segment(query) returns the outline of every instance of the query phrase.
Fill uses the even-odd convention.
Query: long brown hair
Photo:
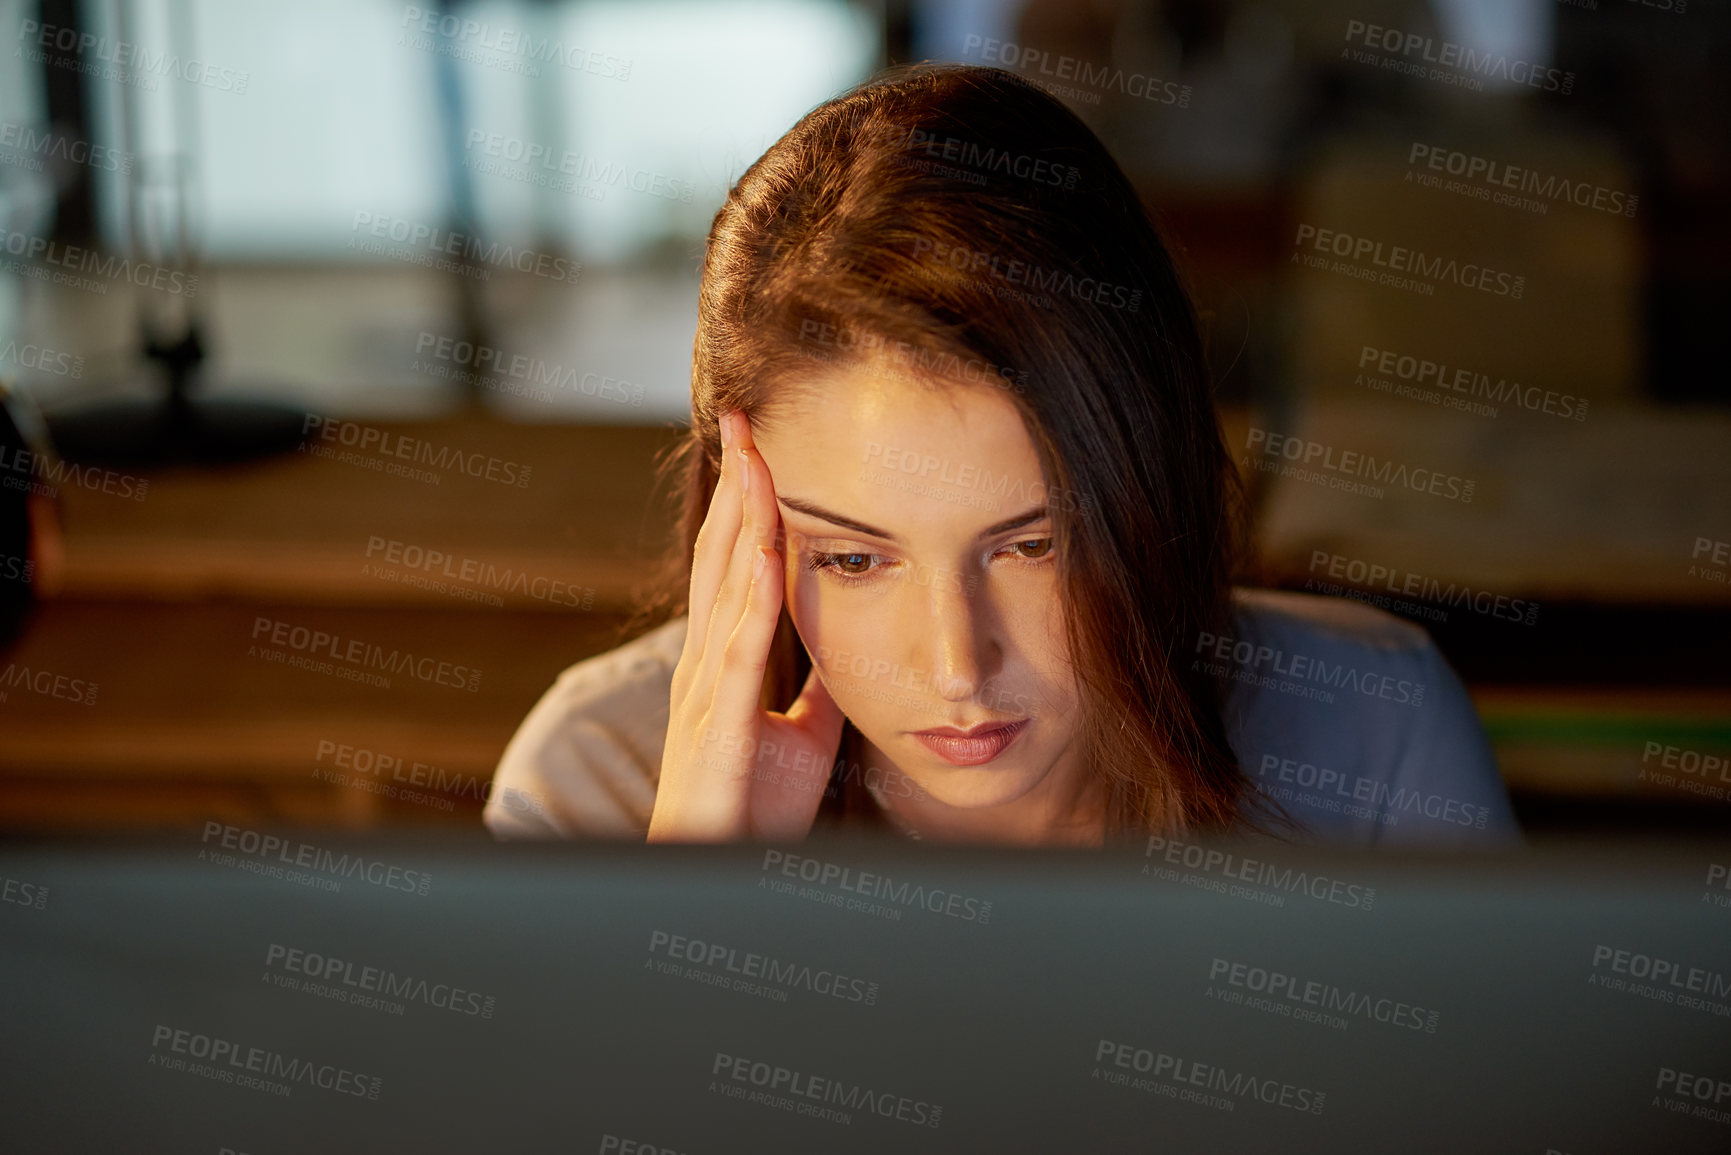
[[[1095,134],[1060,102],[1012,73],[987,67],[925,64],[897,67],[810,112],[743,173],[714,218],[704,257],[694,346],[691,431],[662,462],[684,505],[663,585],[633,619],[636,627],[684,614],[693,546],[719,476],[719,414],[736,407],[755,419],[783,402],[824,362],[895,366],[940,386],[988,380],[1018,406],[1045,473],[1065,601],[1068,642],[1080,694],[1079,745],[1083,763],[1108,786],[1108,837],[1249,825],[1256,796],[1229,743],[1221,715],[1221,685],[1189,660],[1200,634],[1229,635],[1230,587],[1241,550],[1242,494],[1220,433],[1194,313],[1179,271],[1133,187]],[[765,681],[764,707],[785,710],[803,683],[811,662],[784,608]]]

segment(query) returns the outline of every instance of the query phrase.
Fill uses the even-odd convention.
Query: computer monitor
[[[794,1151],[1699,1152],[1731,1150],[1731,848],[1722,843],[1598,843],[1473,855],[1344,854],[1274,842],[1152,840],[1125,851],[1012,851],[825,838],[794,845],[497,844],[416,837],[360,840],[208,823],[198,838],[121,842],[15,841],[0,849],[0,957],[8,1150],[243,1152],[497,1151],[643,1154]]]

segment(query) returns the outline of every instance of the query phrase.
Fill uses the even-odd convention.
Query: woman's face
[[[1060,590],[1044,474],[1018,411],[1003,391],[983,384],[937,388],[863,367],[829,371],[753,427],[756,445],[771,474],[784,529],[787,609],[829,693],[866,740],[940,804],[969,809],[1012,803],[1036,790],[1051,795],[1075,774],[1072,747],[1077,691],[1064,637]],[[941,728],[968,731],[996,727],[997,735],[960,739],[919,733]]]

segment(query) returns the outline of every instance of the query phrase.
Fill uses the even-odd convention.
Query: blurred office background
[[[805,111],[890,63],[929,58],[1004,65],[1049,84],[1105,138],[1179,249],[1202,311],[1235,458],[1253,429],[1272,430],[1474,479],[1471,503],[1396,490],[1377,500],[1251,469],[1261,583],[1388,593],[1373,571],[1471,595],[1396,607],[1427,627],[1468,683],[1528,828],[1724,825],[1731,812],[1731,386],[1731,260],[1728,20],[1723,5],[1594,0],[569,0],[407,4],[375,0],[0,0],[0,375],[75,440],[92,406],[159,397],[173,371],[201,397],[266,402],[315,416],[313,452],[207,464],[108,457],[47,487],[62,539],[36,577],[53,582],[0,662],[0,824],[14,828],[299,821],[355,825],[476,822],[483,788],[509,734],[563,666],[610,647],[671,525],[652,461],[686,417],[698,263],[708,223],[731,181]],[[1444,283],[1413,292],[1306,266],[1305,226],[1427,250],[1525,278],[1519,299]],[[260,619],[480,670],[474,690],[398,677],[385,689],[260,657]],[[1384,350],[1574,402],[1448,408],[1376,363]],[[1370,27],[1512,63],[1514,68],[1403,71]],[[376,770],[331,780],[340,748],[349,764],[426,765],[412,801],[364,788]],[[516,592],[463,577],[465,561],[541,580]],[[1516,204],[1489,186],[1512,168],[1537,174]],[[1136,93],[1093,76],[1144,77]]]

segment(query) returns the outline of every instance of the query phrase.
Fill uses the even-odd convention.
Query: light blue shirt
[[[1223,713],[1234,750],[1246,775],[1263,794],[1278,801],[1306,830],[1303,841],[1341,845],[1497,846],[1519,843],[1519,830],[1491,748],[1465,688],[1422,627],[1363,603],[1302,593],[1235,590],[1239,632],[1234,638],[1200,639],[1191,658],[1234,679]]]

